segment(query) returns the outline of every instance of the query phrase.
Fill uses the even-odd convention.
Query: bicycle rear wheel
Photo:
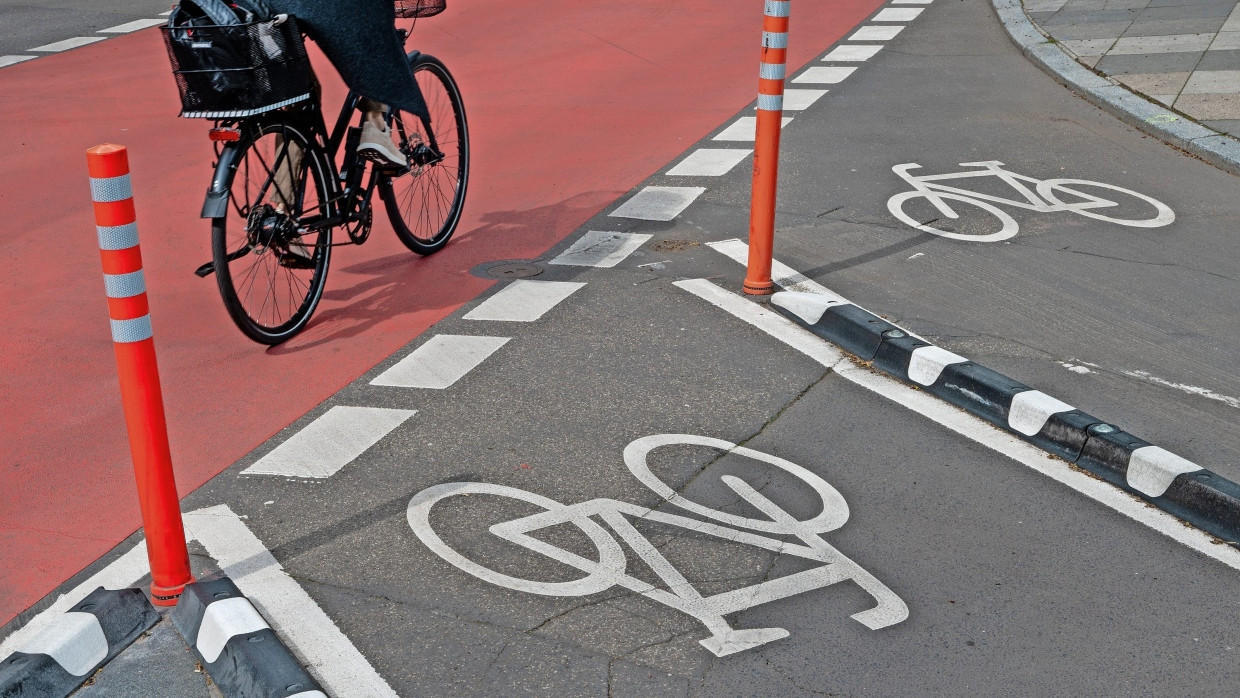
[[[383,177],[378,186],[397,237],[411,250],[424,256],[437,251],[447,243],[460,221],[469,177],[469,146],[467,122],[459,89],[444,64],[432,56],[417,53],[410,61],[411,69],[427,103],[431,117],[430,123],[408,112],[395,111],[392,116],[392,127],[397,144],[410,161],[408,171]]]
[[[257,342],[272,345],[285,341],[304,328],[322,296],[330,255],[331,228],[308,228],[305,223],[313,218],[321,219],[326,213],[328,171],[322,154],[309,138],[309,130],[287,121],[258,125],[221,156],[221,167],[232,165],[228,183],[230,198],[226,215],[212,219],[212,240],[214,269],[222,299],[232,319],[245,335]]]

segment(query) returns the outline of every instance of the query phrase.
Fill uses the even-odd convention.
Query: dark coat
[[[429,119],[428,111],[421,93],[411,74],[403,48],[394,31],[395,12],[393,0],[266,0],[275,12],[295,15],[301,27],[324,51],[351,90],[365,97]]]

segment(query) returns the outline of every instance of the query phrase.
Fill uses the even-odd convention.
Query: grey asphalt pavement
[[[84,2],[69,0],[0,0],[0,55],[29,55],[29,49],[80,36],[102,36],[97,31],[141,19],[156,18],[172,8],[172,0],[91,0]]]
[[[550,264],[579,234],[529,264],[541,272],[530,279],[585,284],[532,323],[466,319],[485,297],[448,318],[185,499],[185,511],[227,504],[399,695],[1231,696],[1240,682],[1240,584],[1233,568],[855,382],[675,284],[695,278],[738,292],[745,270],[705,244],[746,235],[750,168],[747,159],[720,178],[653,176],[646,184],[708,188],[672,222],[650,222],[599,215],[580,229],[651,235],[639,248],[610,269]],[[785,131],[776,257],[811,278],[943,345],[1239,481],[1237,292],[1236,179],[1144,136],[1073,96],[1020,56],[984,4],[939,0],[849,77],[796,117]],[[917,162],[925,175],[952,172],[978,161],[1000,161],[1020,176],[1097,181],[1141,193],[1171,207],[1176,220],[1162,227],[1128,227],[1068,210],[1041,212],[1000,204],[1020,230],[994,243],[954,239],[916,231],[889,212],[888,199],[910,188],[891,168]],[[371,447],[325,478],[242,473],[337,406],[416,411]],[[447,389],[403,388],[371,384],[412,352],[448,335],[503,337],[509,340]],[[642,480],[626,447],[645,436],[706,436],[752,449],[748,456],[674,438],[648,454],[650,472],[685,499],[669,503]],[[955,198],[962,217],[953,221],[922,201],[905,208],[919,223],[968,237],[993,232],[1001,217]],[[797,527],[823,509],[811,486],[818,477],[841,496],[819,536]],[[712,652],[701,642],[734,636],[727,630],[776,629],[754,647]],[[880,586],[906,606],[866,625],[850,617],[873,607]],[[434,505],[422,526],[409,503],[433,486],[459,493]],[[1110,218],[1151,216],[1144,200],[1122,199]],[[1002,198],[1005,185],[975,180],[960,185]],[[736,517],[773,522],[764,530],[738,525]],[[1073,185],[1093,196],[1115,196],[1117,190]],[[526,537],[503,523],[524,520]]]

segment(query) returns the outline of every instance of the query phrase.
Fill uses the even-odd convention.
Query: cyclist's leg
[[[388,108],[385,104],[363,97],[359,105],[365,116],[358,148],[359,156],[393,167],[406,167],[409,161],[394,140],[394,135],[388,124]]]

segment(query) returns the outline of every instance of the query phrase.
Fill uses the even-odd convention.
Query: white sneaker
[[[393,141],[391,130],[385,125],[383,129],[376,127],[368,118],[363,124],[358,150],[358,155],[365,158],[390,167],[408,167],[408,162],[405,156]]]

